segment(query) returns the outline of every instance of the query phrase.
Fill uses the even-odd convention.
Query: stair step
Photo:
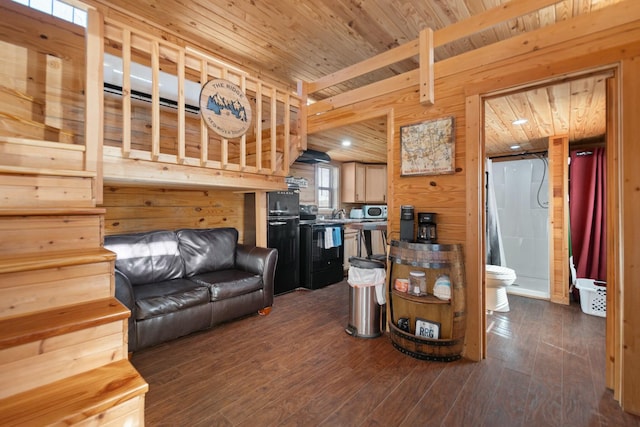
[[[51,268],[59,268],[76,265],[101,262],[108,262],[116,259],[116,254],[101,247],[100,248],[77,250],[72,250],[60,251],[46,254],[38,253],[34,253],[14,255],[0,255],[0,274],[44,269]]]
[[[0,166],[0,174],[2,181],[0,185],[0,206],[4,208],[52,208],[65,206],[78,207],[90,207],[95,206],[97,194],[95,186],[96,178],[95,172],[90,172],[60,169],[51,169],[23,166]]]
[[[21,216],[64,216],[87,215],[103,215],[107,212],[105,208],[86,207],[76,208],[70,208],[66,207],[64,208],[0,208],[0,218],[4,217]]]
[[[0,320],[0,385],[0,399],[24,392],[68,377],[92,370],[115,361],[127,359],[127,335],[129,310],[111,296],[103,299],[37,312]]]
[[[42,254],[73,250],[89,250],[102,246],[103,240],[102,228],[104,220],[102,212],[95,211],[91,214],[91,209],[87,209],[86,213],[78,214],[77,211],[61,210],[38,209],[34,210],[28,209],[4,209],[0,218],[0,256],[25,255],[38,253]],[[9,215],[10,212],[26,213],[18,215]],[[41,214],[46,211],[50,211],[51,215]],[[36,212],[31,214],[26,212]]]
[[[67,170],[62,169],[40,168],[17,166],[0,165],[0,173],[10,174],[46,176],[75,177],[93,178],[97,176],[96,171]]]
[[[34,313],[17,317],[0,320],[0,350],[10,347],[30,342],[42,340],[56,336],[125,319],[129,317],[130,311],[116,299],[112,297],[81,304],[73,305]]]
[[[114,296],[113,274],[115,254],[103,248],[94,248],[87,250],[64,251],[52,253],[17,255],[12,256],[0,254],[0,320],[36,312],[49,311]]]
[[[137,398],[141,400],[139,407],[142,412],[144,395],[148,390],[148,385],[127,359],[125,359],[27,391],[0,400],[0,425],[72,425],[92,418],[104,420],[102,414],[131,400]],[[142,424],[144,413],[138,413],[137,420],[130,419],[127,424],[132,425]],[[132,414],[130,418],[134,418],[136,414]]]

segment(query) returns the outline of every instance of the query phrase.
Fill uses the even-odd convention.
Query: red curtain
[[[571,151],[569,198],[571,240],[573,256],[578,278],[588,278],[602,281],[606,281],[606,224],[605,211],[606,163],[604,148]]]

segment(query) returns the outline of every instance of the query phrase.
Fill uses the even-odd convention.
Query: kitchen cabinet
[[[341,177],[342,185],[342,203],[386,203],[387,169],[386,165],[382,164],[366,164],[355,162],[347,162],[342,165]]]
[[[461,245],[442,245],[413,243],[392,240],[390,244],[389,261],[389,292],[388,305],[390,338],[394,347],[404,353],[419,359],[429,360],[450,361],[459,359],[462,353],[466,327],[464,265]],[[409,279],[414,271],[414,278],[424,272],[427,294],[420,296],[398,290],[395,286],[396,279]],[[434,295],[434,286],[436,282],[449,282],[450,298],[440,299]]]
[[[383,164],[376,164],[374,165],[365,165],[365,201],[368,203],[377,202],[386,203],[387,177],[387,167]]]

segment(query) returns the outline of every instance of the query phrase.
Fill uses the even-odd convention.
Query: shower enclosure
[[[507,288],[507,293],[545,299],[550,298],[549,271],[549,248],[548,171],[547,158],[542,156],[527,159],[503,161],[493,161],[492,167],[488,172],[493,174],[493,183],[504,252],[504,258],[502,265],[515,270],[517,277],[516,282]],[[493,214],[488,212],[488,216]]]

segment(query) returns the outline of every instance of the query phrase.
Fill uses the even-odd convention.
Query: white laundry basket
[[[589,279],[585,279],[577,278],[575,286],[580,292],[580,302],[582,311],[587,314],[602,317],[606,317],[606,283]]]

